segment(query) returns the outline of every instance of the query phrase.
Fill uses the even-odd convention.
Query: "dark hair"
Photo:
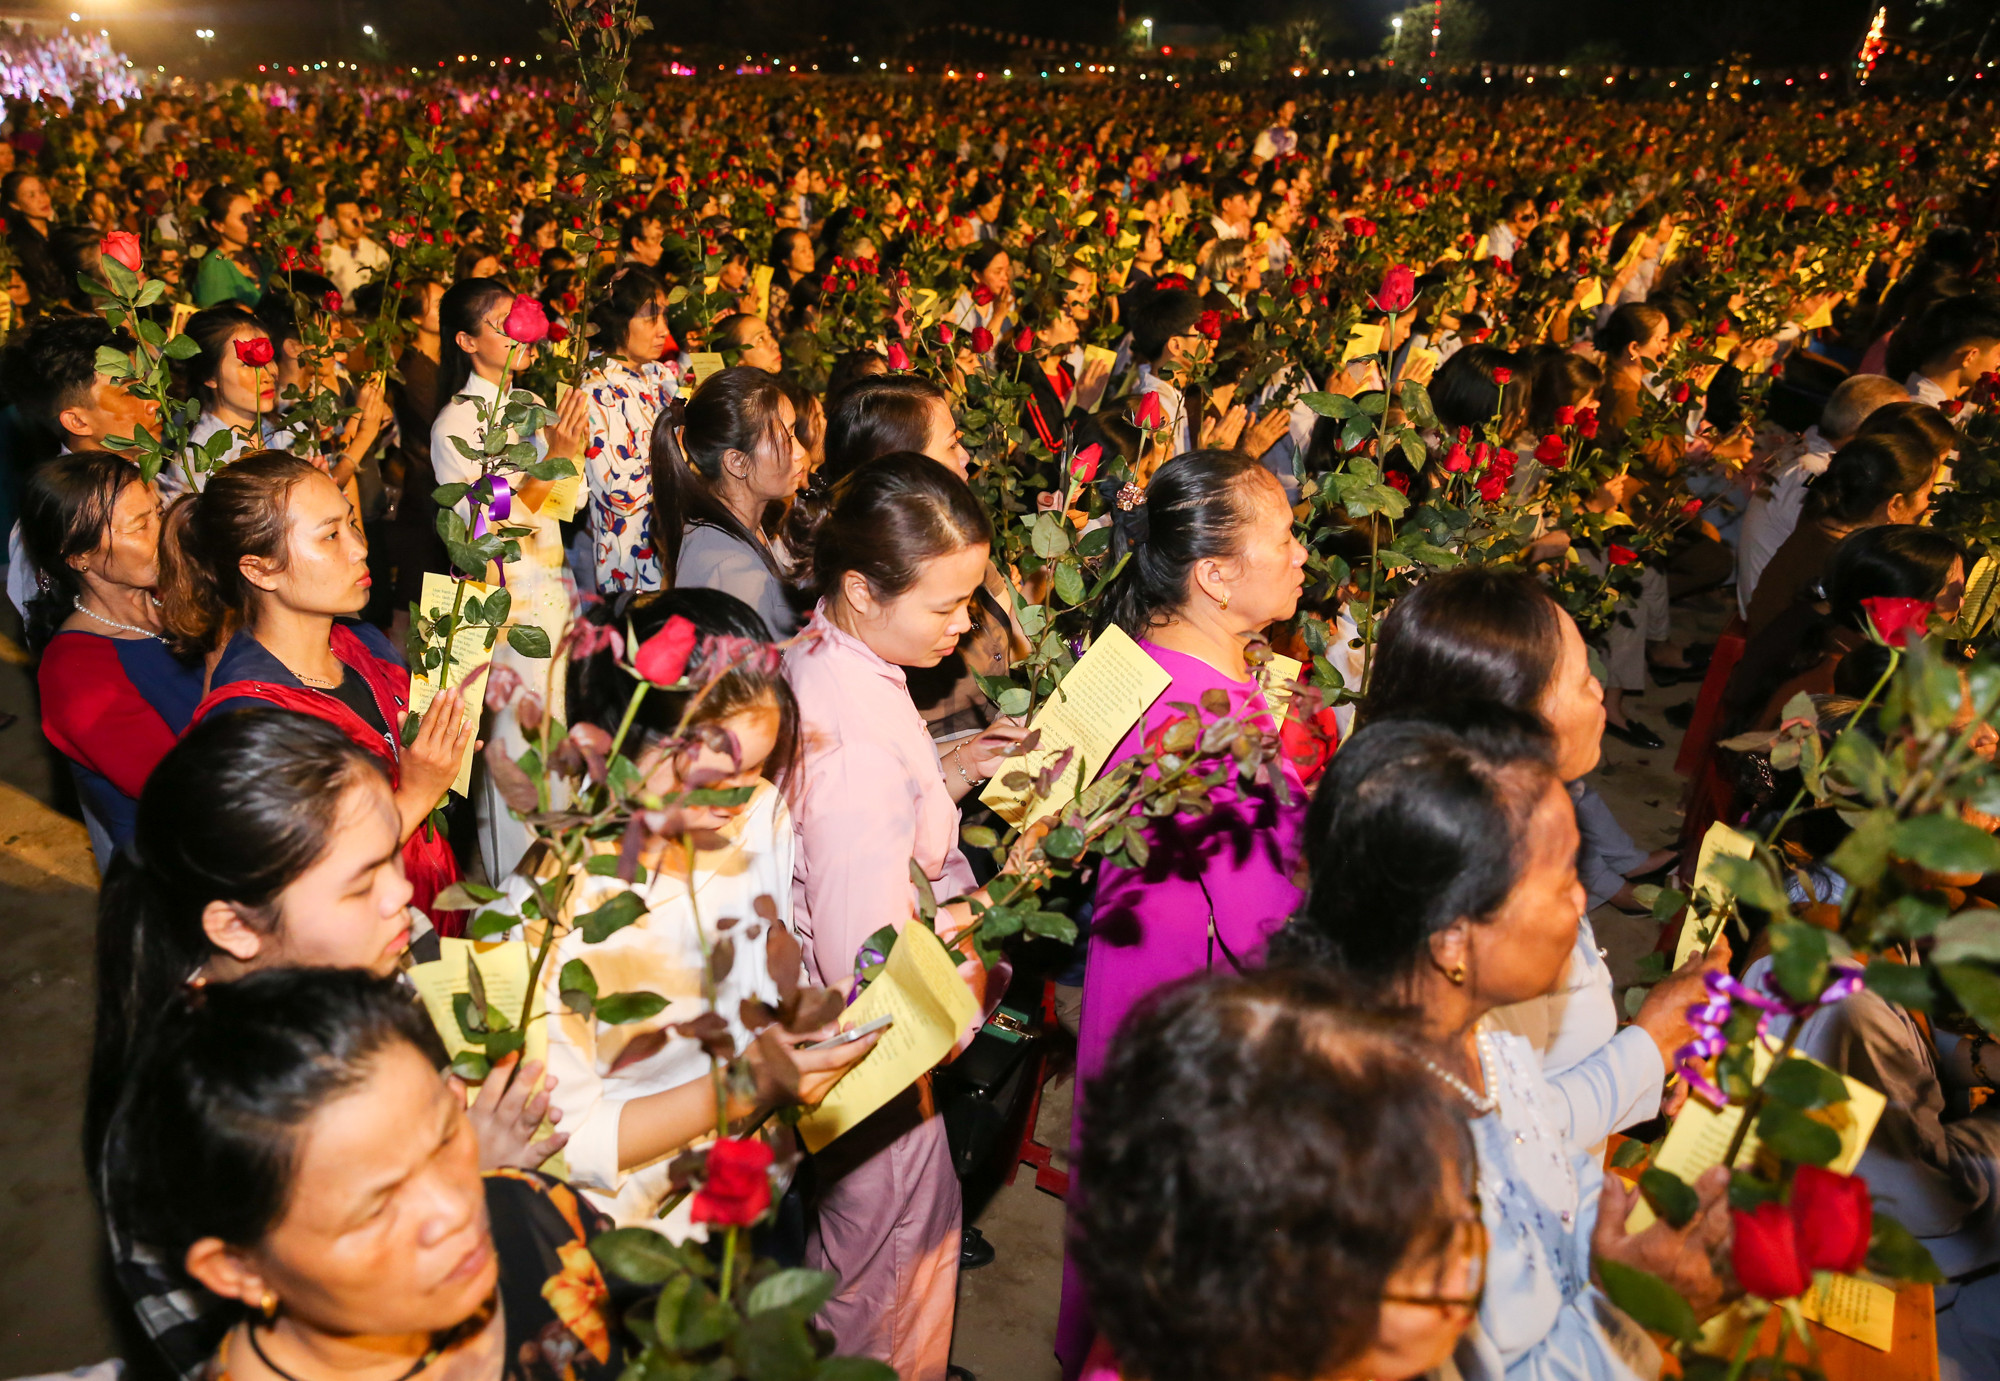
[[[1448,428],[1469,427],[1477,429],[1494,420],[1500,412],[1504,389],[1494,376],[1497,369],[1510,369],[1517,376],[1525,372],[1524,365],[1516,356],[1497,346],[1480,343],[1463,346],[1439,367],[1428,388],[1437,419]]]
[[[1099,628],[1114,623],[1135,638],[1144,636],[1163,614],[1180,607],[1189,598],[1189,578],[1198,560],[1229,557],[1237,551],[1247,516],[1241,489],[1246,478],[1269,473],[1257,460],[1238,451],[1210,450],[1187,451],[1164,464],[1149,483],[1141,507],[1142,531],[1131,547],[1131,557],[1108,591],[1098,617]]]
[[[811,585],[820,596],[830,596],[848,571],[860,573],[878,598],[894,599],[912,588],[927,562],[977,544],[991,545],[993,534],[987,515],[963,478],[923,454],[903,452],[872,458],[855,469],[838,484],[811,531]]]
[[[1809,481],[1803,518],[1848,525],[1868,520],[1893,498],[1914,493],[1935,476],[1939,458],[1929,446],[1898,432],[1883,431],[1857,436],[1834,454],[1826,470]]]
[[[25,609],[25,636],[30,652],[41,652],[73,609],[84,585],[70,559],[94,553],[105,541],[118,497],[128,485],[142,483],[138,465],[109,451],[88,451],[61,455],[29,472],[21,499],[20,530],[26,556],[42,582]]]
[[[1533,368],[1528,414],[1529,425],[1538,433],[1545,434],[1556,426],[1555,413],[1558,408],[1576,406],[1602,386],[1603,372],[1596,364],[1571,351],[1558,351],[1537,362]]]
[[[691,587],[642,593],[627,592],[588,606],[579,618],[644,643],[676,616],[690,621],[702,637],[687,669],[691,678],[703,682],[708,638],[746,639],[769,644],[772,632],[749,605],[722,590]],[[779,710],[779,734],[763,775],[782,786],[798,757],[799,717],[795,698],[781,670],[752,661],[735,663],[703,696],[695,722],[715,722],[771,699]],[[638,684],[624,660],[608,644],[584,659],[571,659],[567,674],[567,708],[572,723],[590,723],[614,733],[626,714]],[[640,702],[632,724],[636,730],[666,736],[678,730],[690,693],[653,689]]]
[[[1929,308],[1918,323],[1912,344],[1914,364],[1919,368],[1929,366],[1946,356],[1978,344],[1989,345],[2000,340],[2000,305],[1983,295],[1969,294],[1944,300]]]
[[[160,760],[138,801],[133,839],[117,851],[106,871],[98,905],[96,1022],[86,1117],[86,1154],[94,1164],[118,1084],[139,1051],[141,1034],[214,952],[201,916],[210,902],[227,901],[272,932],[283,922],[273,909],[280,894],[327,852],[343,796],[357,782],[386,773],[382,762],[327,721],[289,710],[259,706],[202,720]]]
[[[1379,983],[1413,974],[1425,960],[1429,939],[1462,918],[1483,922],[1502,905],[1520,878],[1528,822],[1545,786],[1555,784],[1550,733],[1538,716],[1485,702],[1466,701],[1419,718],[1381,717],[1362,727],[1334,758],[1310,805],[1303,836],[1311,876],[1305,906],[1273,945],[1281,957],[1330,964],[1365,982]]]
[[[1966,556],[1959,544],[1935,529],[1913,525],[1882,525],[1859,530],[1845,538],[1830,555],[1822,584],[1833,623],[1858,630],[1867,626],[1863,600],[1880,597],[1896,597],[1935,601],[1944,587],[1953,564]]]
[[[183,396],[200,401],[205,412],[215,403],[215,385],[233,342],[241,331],[248,327],[261,335],[270,335],[269,328],[254,312],[238,303],[225,303],[194,313],[187,321],[183,332],[197,345],[198,351],[178,366],[177,376]]]
[[[612,274],[603,293],[591,307],[590,322],[595,329],[594,348],[614,357],[621,356],[632,321],[641,311],[658,301],[663,311],[668,291],[666,282],[656,270],[634,262],[622,265]]]
[[[1536,714],[1558,663],[1562,644],[1562,610],[1543,585],[1525,569],[1478,564],[1433,574],[1397,601],[1383,621],[1371,671],[1365,718],[1384,713],[1410,715],[1462,700],[1484,700]]]
[[[1447,1251],[1456,1226],[1447,1209],[1450,1178],[1470,1182],[1474,1157],[1461,1111],[1447,1087],[1425,1068],[1427,1044],[1411,1022],[1361,1009],[1326,973],[1268,971],[1174,985],[1151,995],[1122,1023],[1100,1075],[1091,1082],[1079,1170],[1090,1192],[1080,1200],[1068,1246],[1088,1288],[1096,1322],[1127,1374],[1151,1381],[1272,1381],[1328,1375],[1366,1351],[1376,1333],[1383,1293],[1400,1267]]]
[[[8,394],[16,400],[25,416],[42,425],[59,442],[66,436],[59,415],[67,408],[88,405],[97,375],[95,360],[98,349],[107,346],[129,351],[136,343],[97,315],[62,315],[37,318],[20,336],[10,351],[6,382]]]
[[[496,278],[461,278],[449,287],[440,302],[439,315],[441,344],[436,396],[440,405],[446,405],[465,388],[473,373],[472,359],[457,343],[459,333],[476,335],[482,330],[486,316],[499,298],[512,299],[516,294],[504,281]]]
[[[1649,339],[1658,328],[1667,322],[1667,315],[1656,306],[1634,302],[1618,306],[1595,334],[1594,344],[1607,361],[1619,359],[1628,345],[1640,344]]]
[[[319,1108],[362,1084],[383,1052],[405,1043],[438,1065],[443,1053],[423,1008],[396,981],[351,969],[275,969],[189,992],[168,1006],[138,1052],[112,1116],[104,1149],[106,1216],[168,1262],[177,1276],[190,1246],[209,1236],[239,1247],[253,1247],[281,1222],[292,1196],[299,1129]]]
[[[715,527],[757,550],[774,577],[785,580],[766,542],[714,496],[711,487],[721,479],[723,457],[732,450],[755,456],[767,445],[790,445],[792,438],[780,425],[780,406],[787,396],[776,376],[751,366],[732,366],[706,378],[687,399],[662,409],[654,423],[650,450],[653,488],[653,541],[669,588],[675,583],[687,528],[698,523]]]
[[[1939,409],[1932,405],[1903,397],[1883,405],[1869,414],[1855,430],[1851,439],[1881,436],[1891,436],[1912,442],[1931,451],[1934,464],[1941,463],[1948,454],[1964,445],[1964,438]]]
[[[248,624],[254,601],[253,587],[241,573],[240,560],[249,555],[280,563],[286,558],[291,494],[296,485],[325,472],[288,452],[269,450],[248,453],[211,476],[204,490],[182,494],[169,509],[161,534],[159,595],[165,641],[179,656],[188,657],[213,651],[232,631]]]
[[[213,238],[215,226],[225,219],[232,204],[238,198],[254,201],[245,190],[231,183],[223,182],[210,186],[200,199],[203,227]]]
[[[1142,298],[1134,311],[1132,325],[1132,349],[1135,356],[1149,363],[1161,363],[1169,341],[1196,325],[1203,310],[1201,300],[1193,291],[1185,289],[1162,289],[1151,292]]]
[[[815,487],[830,487],[865,462],[894,452],[923,452],[928,442],[934,406],[941,404],[950,412],[949,395],[933,381],[914,374],[888,374],[862,377],[828,399],[824,465],[815,477]]]

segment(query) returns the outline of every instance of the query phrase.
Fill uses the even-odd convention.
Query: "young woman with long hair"
[[[271,451],[248,456],[214,476],[206,490],[175,501],[161,541],[162,626],[169,646],[184,656],[209,658],[208,691],[193,718],[268,702],[328,720],[383,760],[394,778],[404,862],[422,908],[458,875],[448,842],[427,821],[455,777],[478,720],[459,694],[439,694],[407,746],[402,739],[410,692],[409,672],[379,630],[353,619],[366,604],[370,585],[365,546],[348,500],[321,469],[286,453]]]

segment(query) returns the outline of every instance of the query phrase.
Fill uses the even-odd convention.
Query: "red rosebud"
[[[1555,433],[1549,433],[1542,438],[1533,454],[1536,460],[1546,465],[1562,465],[1567,459],[1567,448],[1561,436]]]
[[[1445,470],[1450,473],[1464,473],[1472,467],[1473,460],[1471,455],[1463,444],[1452,444],[1442,463]]]
[[[1633,564],[1637,559],[1637,553],[1631,549],[1615,543],[1607,546],[1606,553],[1607,559],[1612,566],[1623,566]]]
[[[127,269],[136,273],[141,269],[142,260],[140,244],[136,236],[130,232],[114,231],[101,238],[99,249],[102,255],[118,263]]]
[[[1406,266],[1399,264],[1388,269],[1373,300],[1378,310],[1388,313],[1398,313],[1407,309],[1415,299],[1415,276],[1412,270]]]
[[[1568,404],[1557,408],[1555,412],[1555,420],[1556,424],[1565,426],[1574,424],[1576,417],[1576,409]]]
[[[519,344],[533,346],[549,336],[549,323],[547,315],[540,302],[524,294],[516,296],[502,327],[503,335]]]
[[[1510,383],[1513,376],[1510,368],[1504,367],[1496,367],[1493,371],[1494,383],[1503,388]]]
[[[1082,483],[1090,483],[1096,477],[1102,453],[1101,445],[1094,443],[1084,447],[1076,453],[1070,464],[1070,472],[1075,479]]]
[[[970,343],[973,352],[980,355],[984,355],[991,351],[994,345],[994,338],[990,330],[982,326],[974,329],[971,334]]]
[[[1735,1229],[1731,1260],[1740,1283],[1752,1294],[1771,1300],[1790,1299],[1804,1292],[1812,1278],[1798,1256],[1793,1215],[1779,1203],[1763,1203],[1753,1212],[1731,1209]]]
[[[1213,310],[1204,310],[1200,315],[1196,328],[1203,337],[1212,342],[1219,340],[1222,324],[1220,312]]]
[[[757,1222],[771,1206],[770,1167],[774,1158],[770,1145],[754,1137],[741,1139],[723,1138],[712,1144],[707,1155],[703,1186],[692,1196],[691,1221],[726,1227],[747,1227]],[[678,617],[668,623],[686,622]]]
[[[669,619],[664,627],[641,645],[635,659],[635,668],[643,679],[656,686],[670,686],[681,680],[699,637],[698,628],[685,617],[677,615]]]
[[[1145,430],[1152,431],[1164,428],[1166,424],[1164,409],[1160,396],[1157,392],[1149,392],[1141,395],[1133,416],[1134,424]]]
[[[1870,597],[1860,601],[1876,634],[1884,644],[1896,648],[1907,648],[1912,635],[1922,638],[1933,609],[1931,602],[1908,597]]]
[[[234,354],[241,364],[254,368],[269,366],[274,361],[274,350],[272,342],[267,336],[254,336],[236,339],[233,343]]]

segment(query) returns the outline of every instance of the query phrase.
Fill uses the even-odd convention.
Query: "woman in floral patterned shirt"
[[[649,443],[656,418],[668,401],[679,394],[678,366],[664,358],[676,348],[667,323],[667,287],[656,271],[637,264],[622,267],[605,299],[594,309],[595,341],[611,353],[585,377],[590,428],[583,466],[589,489],[589,519],[596,590],[606,594],[661,589],[661,568],[651,532],[652,487]]]
[[[442,1052],[422,1010],[396,982],[358,969],[276,969],[194,991],[166,1013],[122,1094],[107,1140],[105,1181],[111,1207],[159,1254],[239,1313],[208,1367],[209,1381],[282,1381],[339,1376],[362,1381],[613,1381],[624,1365],[621,1311],[634,1300],[614,1296],[587,1245],[608,1223],[565,1185],[525,1171],[482,1173],[459,1087],[440,1073]]]

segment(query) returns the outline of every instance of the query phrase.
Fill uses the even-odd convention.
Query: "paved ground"
[[[0,968],[0,1005],[17,1023],[12,1059],[0,1067],[0,1291],[0,1378],[62,1369],[119,1354],[123,1317],[106,1303],[95,1212],[82,1177],[77,1144],[90,1029],[95,871],[83,829],[63,814],[64,774],[54,770],[38,732],[29,676],[20,666],[0,664],[0,711],[21,716],[0,734],[0,909],[12,960]],[[986,1208],[979,1222],[999,1253],[995,1264],[964,1277],[954,1358],[985,1381],[1054,1381],[1052,1346],[1060,1282],[1062,1206],[1024,1173]],[[1681,784],[1670,768],[1680,735],[1662,717],[1664,706],[1693,698],[1692,686],[1649,690],[1634,713],[1668,739],[1667,749],[1642,754],[1610,739],[1595,783],[1642,846],[1651,849],[1674,841]],[[1620,979],[1655,941],[1655,926],[1605,910],[1593,918]],[[1060,1079],[1046,1092],[1039,1138],[1053,1147],[1067,1145],[1070,1087]],[[1723,622],[1719,600],[1676,608],[1676,626],[1712,631]]]

